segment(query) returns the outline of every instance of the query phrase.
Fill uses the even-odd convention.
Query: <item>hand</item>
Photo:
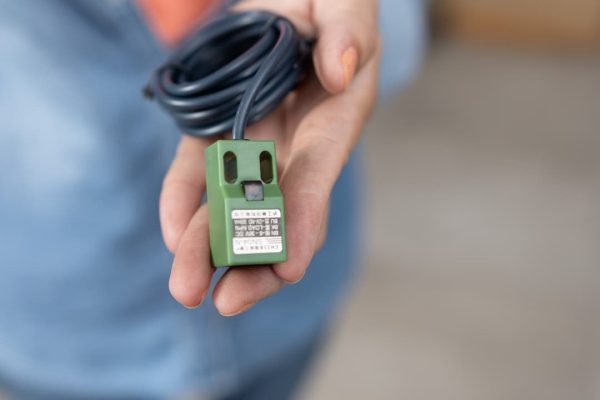
[[[272,11],[289,18],[304,36],[318,38],[314,54],[315,73],[295,92],[289,95],[281,106],[266,118],[248,129],[246,135],[249,139],[267,139],[276,141],[281,188],[285,199],[288,261],[282,264],[229,269],[217,284],[213,294],[214,305],[223,316],[237,315],[288,284],[301,280],[314,254],[324,241],[330,193],[340,173],[357,142],[364,125],[372,110],[377,96],[380,45],[377,18],[377,2],[372,0],[250,0],[239,3],[236,8],[241,10],[260,9]],[[184,136],[172,165],[164,180],[160,204],[161,225],[165,242],[169,250],[175,254],[169,285],[170,290],[175,299],[188,308],[199,306],[207,294],[214,269],[210,261],[207,204],[200,204],[200,195],[205,188],[204,150],[213,140]]]

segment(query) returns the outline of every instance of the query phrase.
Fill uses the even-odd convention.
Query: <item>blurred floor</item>
[[[448,42],[436,44],[420,78],[402,97],[379,112],[365,134],[371,193],[366,218],[369,227],[367,269],[302,398],[313,400],[327,399],[590,400],[600,397],[600,57],[579,56],[572,59],[480,48]]]

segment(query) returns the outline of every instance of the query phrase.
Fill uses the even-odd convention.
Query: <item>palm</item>
[[[304,82],[298,90],[290,94],[283,103],[266,118],[251,126],[247,130],[246,136],[248,139],[261,140],[273,140],[276,144],[278,167],[280,171],[285,173],[285,165],[300,124],[305,116],[309,113],[319,113],[319,103],[323,101],[328,95],[319,83],[317,77],[313,74]]]

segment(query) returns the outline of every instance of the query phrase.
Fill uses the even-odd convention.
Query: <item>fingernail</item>
[[[255,302],[250,303],[246,304],[238,310],[233,312],[227,313],[225,313],[221,312],[221,315],[225,317],[232,317],[240,314],[246,311],[252,307],[257,303]]]
[[[358,53],[355,47],[350,47],[344,51],[341,58],[344,74],[344,86],[346,89],[353,79],[356,69],[358,61]]]
[[[288,282],[288,283],[294,285],[292,284],[296,284],[300,282],[304,278],[305,274],[306,271],[305,270],[297,280]]]
[[[185,308],[192,310],[197,308],[201,305],[202,305],[208,293],[208,289],[206,290],[205,290],[201,297],[200,302],[199,300],[198,304],[191,306],[184,305]]]

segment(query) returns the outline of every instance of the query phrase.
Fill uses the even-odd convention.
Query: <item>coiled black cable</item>
[[[262,10],[238,13],[228,13],[214,20],[192,35],[171,57],[165,64],[157,69],[145,91],[147,97],[156,98],[159,103],[173,118],[184,133],[195,136],[208,137],[232,131],[233,139],[243,139],[246,126],[263,118],[277,106],[302,78],[310,57],[312,42],[301,37],[286,18]]]

